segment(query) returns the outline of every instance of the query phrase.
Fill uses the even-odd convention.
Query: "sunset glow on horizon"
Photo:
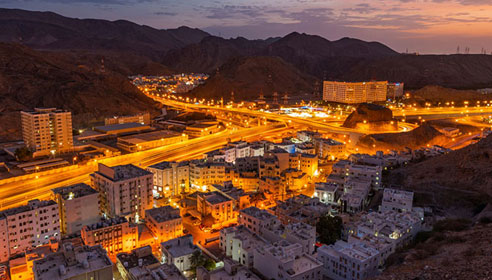
[[[372,1],[356,0],[282,0],[248,1],[220,0],[216,1],[208,0],[173,1],[163,0],[57,0],[43,1],[39,0],[25,1],[6,0],[1,3],[6,8],[16,8],[45,11],[54,11],[65,16],[83,18],[97,18],[113,20],[124,19],[158,28],[172,28],[184,25],[202,29],[212,34],[228,38],[240,36],[253,39],[281,36],[294,31],[320,35],[330,40],[334,40],[344,37],[353,37],[371,41],[379,41],[401,52],[408,50],[413,52],[432,53],[455,53],[458,45],[463,49],[470,46],[470,53],[480,53],[482,48],[492,51],[492,38],[489,33],[492,28],[492,1],[484,0],[377,0]]]

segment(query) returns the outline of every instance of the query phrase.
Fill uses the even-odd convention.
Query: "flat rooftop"
[[[78,247],[64,251],[51,254],[42,259],[34,261],[33,272],[36,279],[41,280],[75,279],[78,276],[103,269],[108,269],[110,273],[112,270],[112,263],[108,257],[106,252],[100,245],[91,247],[86,246]],[[64,275],[61,275],[60,271],[65,271]]]
[[[182,135],[182,134],[177,132],[166,130],[158,130],[160,131],[155,131],[151,132],[132,135],[122,137],[118,137],[118,141],[122,141],[133,144],[145,143],[146,142],[155,141],[166,138],[179,137],[183,136]]]
[[[162,170],[169,168],[171,168],[172,164],[177,163],[175,162],[163,161],[165,162],[162,162],[149,166],[149,168],[157,169]],[[178,167],[187,166],[189,165],[189,162],[187,161],[181,161],[183,162],[178,162]]]
[[[29,211],[43,207],[45,207],[53,205],[57,205],[55,201],[51,200],[36,200],[38,199],[29,201],[27,205],[20,206],[15,208],[7,209],[3,211],[0,212],[0,220],[2,217],[6,217]]]
[[[111,125],[99,126],[95,127],[94,130],[98,131],[102,131],[106,132],[122,130],[133,129],[142,129],[151,128],[147,125],[144,125],[140,123],[136,123],[130,122],[132,123],[116,124]]]
[[[241,213],[260,219],[268,219],[275,218],[277,217],[273,215],[268,212],[269,211],[259,209],[259,208],[253,206],[251,207],[250,207],[240,210],[240,214]]]
[[[163,251],[166,250],[173,257],[179,257],[189,255],[198,250],[200,249],[197,246],[193,244],[193,239],[191,235],[186,235],[181,237],[180,237],[161,243],[161,247]]]
[[[85,183],[80,183],[78,184],[77,184],[65,187],[61,187],[53,189],[52,190],[53,193],[58,194],[65,200],[69,200],[78,198],[94,194],[97,194],[98,192]]]
[[[206,201],[213,205],[216,204],[223,203],[229,201],[231,201],[232,200],[221,193],[217,191],[215,191],[210,193],[204,194],[202,195]]]
[[[99,169],[96,173],[105,177],[115,182],[117,181],[121,181],[136,178],[143,176],[152,175],[153,177],[153,173],[141,168],[131,164],[115,166],[114,167],[110,167],[100,164]]]
[[[159,223],[180,218],[179,209],[174,209],[173,207],[169,206],[162,206],[164,207],[154,208],[145,211],[145,212],[146,217],[151,217],[156,221]]]
[[[115,217],[117,218],[107,219],[102,219],[98,222],[93,224],[84,226],[84,228],[88,229],[89,230],[95,230],[103,228],[117,225],[125,223],[129,222],[128,221],[125,217]]]

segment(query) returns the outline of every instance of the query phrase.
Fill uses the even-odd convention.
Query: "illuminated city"
[[[429,16],[430,8],[445,9],[443,2],[388,1],[388,7],[362,1],[306,1],[302,4],[285,1],[233,5],[221,0],[210,3],[181,3],[175,6],[158,1],[89,1],[45,4],[37,1],[5,1],[0,9],[0,104],[0,280],[154,280],[289,279],[293,280],[490,279],[492,256],[492,168],[492,56],[484,45],[491,42],[478,31],[490,27],[483,11],[492,12],[491,4],[452,0],[446,8],[451,13]],[[309,26],[315,31],[324,23],[348,33],[338,38],[297,32],[283,33],[287,25],[309,33]],[[417,30],[401,21],[397,6],[408,10],[413,18],[427,18]],[[477,33],[461,35],[462,22],[477,27]],[[441,40],[449,40],[439,30],[453,37],[453,51],[443,47]],[[98,19],[80,19],[96,9]],[[452,31],[440,26],[447,20],[456,28]],[[480,52],[475,49],[479,41],[484,44]]]

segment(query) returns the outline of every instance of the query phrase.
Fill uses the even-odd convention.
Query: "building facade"
[[[92,224],[96,222],[100,219],[99,198],[98,192],[89,186],[83,183],[80,184],[52,189],[52,199],[59,205],[60,229],[61,235],[67,235],[80,232],[83,226],[88,224]]]
[[[153,184],[164,197],[173,196],[177,196],[183,193],[189,192],[189,186],[190,168],[188,162],[163,162],[147,167],[147,170],[154,174],[153,179]]]
[[[85,245],[92,246],[99,245],[106,250],[109,256],[113,257],[122,252],[129,252],[138,247],[138,229],[136,226],[132,225],[123,217],[118,217],[110,219],[104,219],[99,222],[89,225],[84,226],[81,231],[81,236]]]
[[[58,110],[54,108],[35,108],[34,111],[22,111],[21,114],[22,134],[25,145],[33,152],[33,156],[45,156],[51,154],[73,152],[73,142],[72,121],[71,112],[62,110]]]
[[[159,243],[163,242],[182,236],[183,230],[182,219],[179,212],[179,209],[175,209],[170,206],[165,206],[163,207],[146,210],[146,218],[145,223],[152,233],[154,237],[157,237]]]
[[[329,81],[323,81],[323,100],[331,102],[354,104],[368,102],[381,102],[386,101],[388,82],[386,81],[357,82],[353,83]]]
[[[90,175],[91,183],[92,187],[99,192],[100,206],[103,216],[110,217],[124,216],[128,218],[132,221],[138,222],[140,218],[145,217],[145,210],[150,209],[153,204],[152,189],[153,191],[153,174],[150,172],[133,165],[124,165],[109,167],[103,164],[99,164],[98,171]]]
[[[43,201],[37,200],[30,200],[27,205],[5,210],[0,213],[0,225],[2,242],[0,245],[0,261],[8,260],[9,257],[24,252],[29,249],[46,244],[52,239],[60,239],[60,223],[58,205],[52,200]]]

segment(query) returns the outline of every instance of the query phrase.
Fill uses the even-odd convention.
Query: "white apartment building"
[[[192,257],[193,253],[200,250],[197,246],[193,244],[193,239],[192,235],[186,235],[181,237],[180,237],[161,243],[162,261],[170,265],[174,264],[181,272],[183,272],[191,269],[192,263]]]
[[[220,248],[225,255],[226,256],[239,263],[250,268],[254,266],[254,252],[257,246],[264,247],[269,244],[267,240],[264,239],[243,225],[240,225],[235,227],[230,227],[222,229],[220,233],[220,242],[219,244]]]
[[[73,143],[72,120],[71,114],[69,111],[59,110],[52,108],[35,108],[34,111],[22,111],[21,114],[22,134],[25,145],[32,151],[34,156],[43,156],[58,153],[64,153],[73,151]]]
[[[320,202],[331,205],[336,205],[338,202],[338,197],[339,185],[336,183],[330,182],[332,183],[315,183],[314,197],[317,197],[320,201]]]
[[[380,209],[383,213],[390,210],[404,212],[412,211],[414,193],[409,191],[400,190],[388,188],[384,188],[382,203]]]
[[[113,167],[109,167],[103,164],[99,164],[98,171],[90,175],[91,183],[92,187],[98,191],[100,195],[100,202],[101,212],[107,217],[125,216],[132,221],[138,222],[140,218],[145,218],[145,210],[152,208],[153,202],[152,191],[153,187],[153,174],[150,172],[133,165],[122,165]]]
[[[344,143],[331,139],[320,138],[316,138],[312,141],[314,142],[315,150],[317,154],[320,159],[335,160],[336,160],[344,156],[346,151],[346,146]]]
[[[215,269],[209,272],[208,270],[202,267],[197,268],[197,279],[200,280],[226,280],[224,279],[233,280],[260,280],[261,278],[245,267],[237,263],[230,259],[223,259],[224,264],[224,268]]]
[[[47,244],[51,238],[59,239],[60,235],[60,228],[59,209],[57,204],[51,200],[46,201],[34,200],[30,200],[27,205],[9,209],[0,212],[0,228],[2,232],[0,236],[0,261],[6,261],[11,256],[22,253],[28,249],[41,245]]]
[[[336,280],[360,280],[367,279],[376,275],[380,261],[380,252],[374,248],[363,243],[348,243],[341,240],[332,245],[324,245],[317,250],[317,260],[323,264],[323,273],[326,278]]]
[[[318,280],[322,280],[322,263],[309,255],[302,253],[302,245],[295,243],[291,243],[286,240],[283,240],[276,243],[263,247],[257,247],[255,251],[254,260],[254,268],[267,279],[286,279],[305,280],[309,279]]]
[[[255,207],[250,207],[240,211],[238,218],[238,224],[243,225],[256,234],[260,235],[263,228],[271,227],[275,227],[280,224],[280,222],[277,217],[271,214],[265,210],[261,210]]]
[[[157,191],[165,197],[172,196],[177,196],[183,193],[187,193],[189,190],[189,185],[190,171],[189,162],[162,162],[157,164],[147,167],[147,170],[153,173],[153,180],[154,188],[157,187]]]
[[[43,258],[34,261],[33,266],[34,280],[69,280],[92,279],[113,279],[112,264],[105,251],[102,247],[98,246],[89,247],[87,246],[72,247],[72,244],[64,244],[64,248],[57,252],[50,254]]]
[[[382,237],[390,241],[394,244],[393,249],[396,249],[409,243],[422,228],[423,217],[420,213],[412,211],[399,213],[401,212],[390,210],[383,212],[372,212],[362,216],[360,220],[352,224],[346,226],[349,230],[349,234],[354,235],[361,238],[367,235]]]
[[[89,186],[81,182],[80,184],[52,189],[52,199],[59,205],[60,229],[61,235],[68,235],[79,232],[83,226],[95,223],[100,219],[99,196],[98,192]]]
[[[227,164],[223,162],[208,162],[200,160],[190,161],[190,186],[196,190],[206,191],[208,186],[215,184],[223,184],[224,181],[226,181],[226,168]]]
[[[163,242],[182,236],[183,230],[182,219],[179,212],[179,209],[175,209],[170,206],[165,206],[163,207],[146,210],[146,218],[145,223],[152,233],[154,237],[158,238],[158,243]]]
[[[250,156],[252,157],[256,157],[263,156],[265,151],[265,150],[264,146],[260,145],[251,145],[250,148]]]
[[[354,104],[366,102],[381,102],[386,101],[387,94],[388,82],[386,81],[361,82],[351,83],[346,82],[324,81],[323,84],[323,100],[331,102]]]

